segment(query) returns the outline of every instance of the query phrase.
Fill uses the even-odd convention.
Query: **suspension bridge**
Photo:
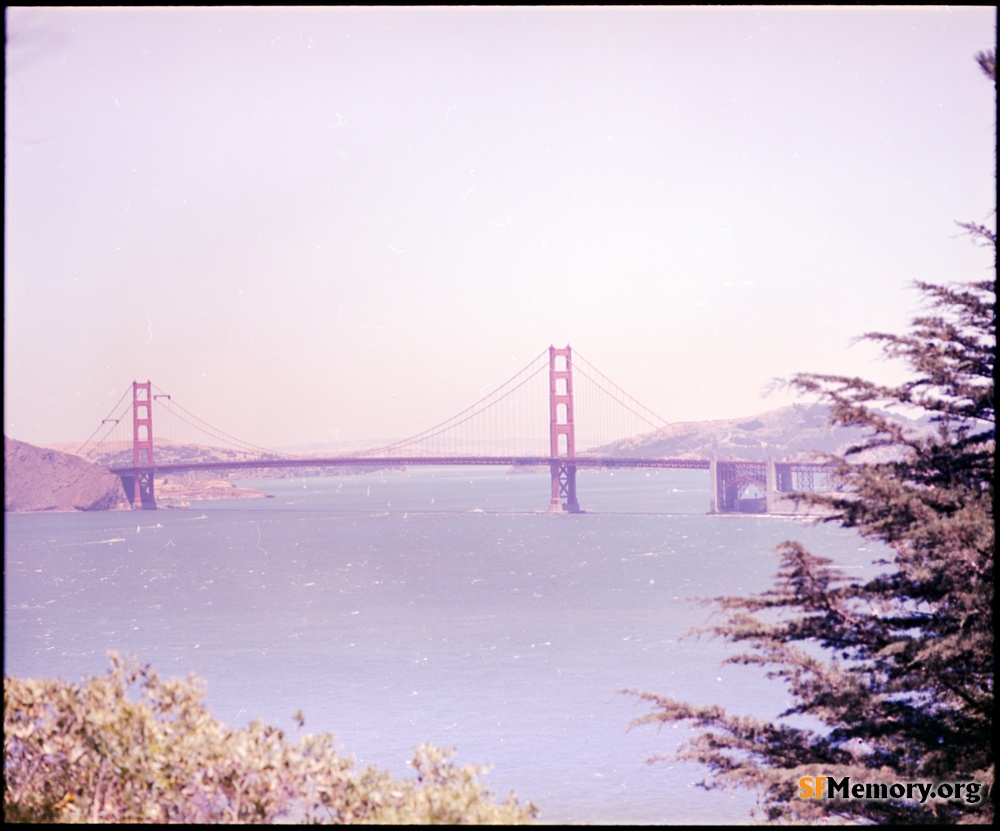
[[[469,466],[501,465],[516,469],[548,469],[550,480],[549,511],[581,513],[576,472],[587,469],[691,469],[708,471],[710,482],[710,513],[774,512],[783,495],[833,489],[828,465],[805,462],[724,458],[647,409],[569,347],[550,347],[499,387],[482,389],[479,401],[454,416],[408,438],[337,456],[289,455],[241,441],[204,422],[149,382],[134,382],[77,454],[102,463],[120,477],[133,508],[156,508],[154,477],[180,472],[310,468],[361,468],[458,465]],[[178,421],[231,450],[227,459],[157,461],[153,428],[154,404],[158,427]],[[665,449],[670,455],[638,455],[651,446]]]

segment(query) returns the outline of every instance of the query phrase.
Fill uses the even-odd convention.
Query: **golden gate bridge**
[[[243,469],[348,468],[462,465],[547,469],[550,476],[549,511],[580,513],[576,471],[587,469],[696,469],[710,472],[710,513],[773,512],[782,495],[833,489],[828,465],[813,462],[724,458],[645,407],[572,349],[551,346],[499,387],[481,390],[480,400],[452,417],[407,438],[341,455],[293,455],[270,450],[242,441],[208,424],[148,382],[135,381],[76,454],[88,458],[119,449],[108,469],[120,477],[133,508],[156,508],[154,477],[189,471],[237,471]],[[153,407],[157,407],[157,429],[178,421],[238,452],[235,457],[223,460],[156,461],[153,426]],[[653,439],[671,455],[638,455]]]

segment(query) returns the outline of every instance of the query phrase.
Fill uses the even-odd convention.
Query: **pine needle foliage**
[[[879,344],[887,357],[907,364],[909,380],[893,387],[860,378],[811,374],[796,375],[787,385],[829,403],[833,424],[863,428],[863,440],[831,460],[844,487],[838,494],[802,494],[800,498],[827,511],[824,518],[886,545],[891,553],[877,576],[863,583],[848,578],[830,561],[791,541],[780,546],[781,566],[771,590],[749,598],[715,597],[724,621],[709,631],[746,648],[729,662],[761,667],[786,685],[792,704],[774,723],[645,692],[629,691],[652,706],[634,725],[683,723],[697,734],[673,758],[702,764],[710,771],[702,785],[708,789],[741,787],[757,790],[759,819],[780,822],[941,823],[993,821],[993,607],[995,414],[994,410],[995,282],[952,284],[915,283],[926,304],[906,334],[867,333],[860,339]],[[975,804],[952,799],[800,799],[800,778],[829,776],[858,783],[977,782],[988,794]],[[895,406],[919,412],[924,429],[907,428],[885,412]],[[995,233],[981,224],[960,225],[977,242],[996,249]],[[995,67],[993,53],[976,61]]]

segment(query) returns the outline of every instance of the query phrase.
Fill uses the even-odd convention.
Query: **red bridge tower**
[[[576,466],[572,461],[575,457],[575,443],[572,377],[572,350],[568,345],[561,350],[550,345],[550,463],[552,490],[550,511],[562,510],[573,513],[580,512],[576,489]]]
[[[131,496],[133,508],[155,509],[154,483],[153,474],[154,460],[152,426],[152,400],[151,385],[149,381],[142,383],[133,381],[133,458],[134,476]]]

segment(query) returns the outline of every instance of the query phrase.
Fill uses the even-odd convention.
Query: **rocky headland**
[[[71,454],[24,443],[5,436],[4,507],[6,512],[51,511],[101,511],[128,508],[129,503],[119,477],[104,468]]]
[[[64,511],[93,511],[127,509],[132,507],[118,476],[107,468],[129,464],[123,451],[100,457],[97,463],[88,461],[62,449],[70,446],[40,447],[5,437],[5,512]],[[263,498],[267,494],[255,489],[238,487],[218,473],[189,472],[154,478],[154,487],[158,508],[182,508],[197,500]],[[186,446],[180,445],[170,448],[169,443],[158,449],[165,459],[187,456]],[[216,457],[209,449],[201,449],[205,461]]]

